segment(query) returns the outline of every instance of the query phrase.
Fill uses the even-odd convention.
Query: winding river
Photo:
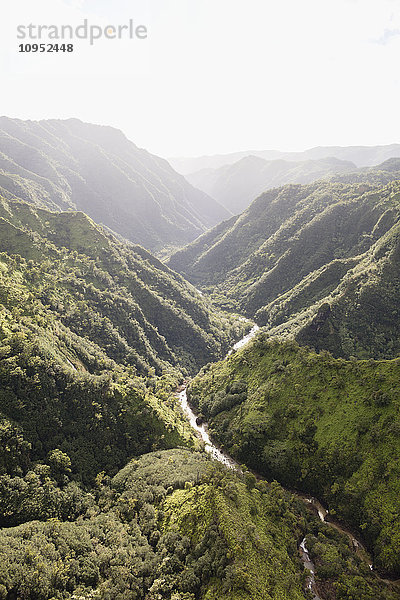
[[[183,411],[189,422],[192,427],[203,441],[205,450],[210,454],[212,458],[220,462],[229,468],[241,472],[241,466],[226,452],[213,443],[208,432],[207,423],[199,421],[188,402],[187,396],[186,385],[179,393],[179,400]],[[362,543],[346,528],[339,523],[326,520],[328,515],[328,511],[318,499],[306,495],[292,490],[287,490],[299,498],[317,513],[321,521],[326,522],[329,526],[333,527],[350,539],[353,548],[365,562],[367,562],[372,571],[373,566],[370,558]],[[306,544],[306,537],[300,543],[299,549],[300,555],[304,566],[309,572],[306,582],[307,587],[313,595],[313,600],[323,600],[317,593],[315,582],[315,567],[310,557]],[[254,326],[249,333],[233,346],[228,355],[229,356],[233,351],[241,348],[251,340],[260,328],[258,326]],[[257,475],[259,479],[263,478]]]

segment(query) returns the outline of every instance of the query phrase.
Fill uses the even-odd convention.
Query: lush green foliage
[[[399,161],[390,161],[379,168],[354,175],[336,179],[332,182],[321,182],[306,186],[293,185],[269,191],[257,198],[243,214],[221,224],[170,258],[169,264],[195,283],[211,291],[220,305],[242,311],[279,338],[295,337],[303,343],[330,350],[335,356],[366,358],[391,358],[399,355],[400,323],[398,317],[400,306],[398,257],[400,205],[400,177]]]
[[[33,487],[34,474],[42,479],[42,488],[47,491],[47,504],[36,492],[36,520],[0,531],[0,598],[13,598],[43,600],[70,598],[109,600],[221,600],[302,600],[305,576],[297,549],[298,543],[306,533],[311,552],[317,566],[318,589],[330,591],[330,598],[341,600],[395,600],[399,596],[388,586],[383,586],[350,548],[347,538],[322,524],[305,509],[303,503],[274,483],[258,482],[251,474],[238,475],[212,463],[205,455],[181,450],[169,450],[145,455],[130,462],[112,480],[101,472],[91,493],[85,493],[76,485],[73,493],[64,454],[49,458],[50,465],[37,465],[29,477]],[[69,498],[70,513],[49,511],[50,501],[55,492]]]
[[[176,409],[172,393],[177,383],[177,377],[163,378],[154,387],[146,379],[133,376],[109,360],[108,367],[98,374],[92,374],[83,370],[79,371],[60,360],[57,354],[75,350],[68,346],[68,337],[63,343],[55,337],[49,340],[44,337],[44,331],[39,328],[35,335],[23,331],[4,336],[0,343],[0,410],[4,420],[0,431],[4,444],[0,451],[0,463],[5,474],[20,476],[32,467],[32,461],[41,460],[58,447],[71,458],[73,474],[85,481],[91,481],[100,470],[114,471],[121,467],[129,457],[145,452],[157,447],[171,447],[181,444],[191,443],[191,437]],[[6,476],[4,486],[19,486],[19,480],[9,483]],[[57,343],[58,347],[53,350],[51,343]]]
[[[310,525],[311,532],[306,536],[307,549],[316,569],[316,587],[321,598],[329,600],[398,600],[400,593],[398,584],[383,581],[371,573],[368,565],[362,555],[349,545],[348,539],[331,526],[319,522],[315,522]]]
[[[16,200],[0,200],[0,528],[0,599],[9,600],[221,600],[301,600],[308,596],[298,546],[305,534],[315,564],[318,589],[324,600],[397,600],[399,590],[377,578],[349,545],[348,538],[318,522],[300,500],[274,483],[258,482],[251,472],[233,473],[213,463],[202,453],[188,451],[200,447],[182,414],[174,393],[183,376],[224,355],[230,345],[249,325],[215,311],[193,287],[142,248],[120,242],[81,213],[53,213]],[[210,421],[214,434],[235,456],[269,477],[326,497],[332,512],[361,529],[375,556],[376,565],[391,574],[400,571],[399,452],[398,361],[337,361],[325,352],[319,355],[291,343],[268,342],[261,338],[249,348],[216,365],[207,367],[191,386],[191,398]],[[302,246],[305,272],[315,269],[269,314],[281,336],[296,332],[299,338],[349,354],[396,354],[398,283],[397,184],[375,193],[339,182],[332,186],[338,206],[332,206],[331,188],[288,188],[280,192],[267,225],[284,229],[279,263],[284,263],[289,227],[295,240],[312,216],[317,222],[313,236]],[[37,132],[24,130],[29,146],[27,160],[35,156],[35,169],[48,179],[46,194],[39,179],[32,183],[30,202],[46,204],[48,199],[69,201],[68,176],[59,188],[60,165],[70,151],[59,147],[59,161],[50,163],[44,158],[60,125],[54,122],[41,127],[47,132],[40,151],[32,154]],[[315,236],[332,227],[331,211],[339,228],[325,236],[321,256],[314,257]],[[26,189],[26,180],[2,174],[0,183],[18,190]],[[330,256],[335,240],[340,240],[341,256],[316,270],[317,261]],[[282,202],[296,209],[292,222],[278,223]],[[287,263],[288,286],[293,284],[295,267]],[[326,299],[340,280],[336,304]],[[232,294],[223,301],[230,310],[239,299]],[[90,129],[94,146],[105,133]],[[107,129],[107,144],[122,141]],[[218,236],[223,241],[226,224],[220,225]],[[259,238],[266,223],[260,219]],[[75,133],[83,126],[72,122]]]
[[[132,456],[155,449],[195,443],[187,425],[177,409],[177,400],[172,396],[182,377],[181,370],[197,370],[199,365],[225,352],[229,342],[230,321],[215,314],[193,288],[140,247],[123,244],[97,226],[82,213],[53,213],[16,201],[0,202],[0,319],[0,415],[4,418],[0,431],[5,445],[0,450],[0,464],[5,506],[3,523],[19,523],[35,516],[30,498],[43,483],[40,473],[34,474],[35,462],[45,460],[49,452],[59,449],[71,459],[73,476],[89,483],[101,469],[114,473]],[[48,513],[57,515],[57,499],[55,495]]]
[[[317,354],[292,342],[267,341],[262,333],[252,344],[222,362],[206,367],[190,386],[190,399],[207,419],[215,436],[235,457],[269,478],[276,478],[286,485],[313,493],[327,501],[331,512],[360,529],[373,552],[376,566],[391,573],[400,573],[400,522],[398,517],[400,508],[400,475],[399,464],[400,442],[400,412],[398,393],[400,361],[347,361],[335,359],[327,353]]]
[[[98,227],[83,213],[51,213],[20,202],[3,200],[0,204],[0,252],[4,251],[0,261],[1,277],[0,300],[9,313],[14,311],[14,318],[3,312],[3,319],[31,320],[34,325],[41,324],[50,328],[69,329],[72,338],[80,336],[83,347],[88,339],[98,345],[102,353],[119,363],[131,366],[139,373],[148,373],[153,367],[159,374],[167,364],[196,371],[200,365],[225,353],[229,345],[229,336],[224,333],[232,327],[229,322],[212,312],[199,293],[142,248],[121,243]],[[94,370],[81,355],[78,360],[68,357],[77,369],[81,360],[88,371]]]
[[[81,493],[84,501],[79,504],[80,516],[75,522],[61,521],[59,515],[45,522],[35,521],[0,531],[0,598],[13,598],[41,600],[71,598],[173,600],[215,599],[294,600],[303,598],[301,570],[295,539],[303,534],[305,523],[300,506],[276,485],[250,489],[236,476],[212,465],[205,456],[181,450],[174,450],[146,455],[128,464],[112,481],[103,475],[99,475],[97,490],[91,495]],[[43,505],[43,514],[36,517],[48,518]],[[48,472],[46,480],[51,483]]]

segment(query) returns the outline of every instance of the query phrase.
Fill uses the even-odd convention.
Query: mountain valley
[[[268,191],[260,196],[240,215],[220,224],[171,257],[168,264],[201,289],[211,292],[220,305],[239,311],[268,329],[270,334],[283,338],[293,336],[303,343],[332,352],[335,356],[367,358],[392,358],[398,355],[396,314],[399,308],[397,257],[398,235],[400,162],[394,159],[377,168],[350,175],[335,176],[330,180],[307,185],[290,185]]]
[[[238,216],[187,182],[164,161],[138,148],[115,129],[85,124],[77,120],[28,122],[4,118],[0,119],[0,600],[377,600],[400,599],[400,488],[399,321],[400,159],[391,158],[379,166],[358,168],[348,162],[352,152],[334,161],[312,156],[314,175],[326,164],[328,179],[267,188]],[[196,416],[222,451],[237,460],[238,468],[230,469],[213,459],[187,419],[178,397],[185,389]],[[336,528],[321,521],[304,494],[322,499]],[[261,330],[239,349],[232,348],[257,323]],[[244,203],[253,195],[253,181],[242,176]],[[349,527],[368,549],[366,555],[343,530]],[[315,572],[311,574],[303,558],[306,551]],[[238,200],[243,194],[235,183]]]
[[[215,199],[234,215],[239,214],[245,210],[257,196],[271,188],[279,187],[289,183],[304,184],[338,174],[357,171],[354,163],[329,157],[317,160],[310,160],[302,162],[292,162],[283,160],[267,161],[259,157],[250,155],[231,165],[224,166],[217,169],[206,169],[185,175],[189,182]]]

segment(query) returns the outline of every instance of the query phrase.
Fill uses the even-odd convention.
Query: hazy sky
[[[0,0],[1,86],[0,114],[27,119],[78,117],[87,121],[115,126],[122,129],[136,144],[162,156],[196,155],[260,149],[299,150],[318,145],[386,144],[400,141],[400,0]],[[18,53],[17,25],[42,24],[46,25],[79,24],[86,18],[90,24],[111,25],[125,24],[129,19],[148,27],[148,40],[100,40],[92,46],[85,40],[77,40],[73,54],[36,54]]]

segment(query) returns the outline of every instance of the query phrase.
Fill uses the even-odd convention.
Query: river
[[[179,401],[185,415],[193,428],[203,441],[205,450],[210,454],[212,458],[220,462],[229,468],[241,472],[241,467],[228,453],[217,446],[210,438],[208,431],[207,423],[203,422],[198,422],[198,418],[188,403],[186,386],[179,393]],[[306,495],[293,490],[288,490],[313,509],[322,521],[333,527],[349,538],[353,548],[368,565],[372,571],[373,566],[370,558],[362,543],[345,527],[336,521],[327,521],[328,511],[318,499]],[[306,538],[303,538],[299,547],[299,551],[304,567],[310,571],[306,581],[306,585],[313,595],[313,600],[323,600],[317,593],[315,582],[315,567],[310,557],[306,544]],[[234,345],[227,356],[229,356],[233,351],[241,348],[251,340],[260,328],[255,325],[248,334]],[[258,479],[263,479],[258,474]]]
[[[242,472],[240,465],[225,451],[220,448],[211,441],[208,431],[207,423],[203,422],[201,424],[197,422],[197,417],[188,403],[186,387],[179,393],[179,401],[184,413],[190,424],[195,430],[204,442],[204,450],[210,454],[212,458],[222,463],[227,467],[237,471]],[[313,600],[323,600],[316,592],[315,579],[315,567],[309,555],[306,543],[306,538],[304,537],[300,544],[299,549],[300,556],[304,566],[309,572],[306,582],[306,586],[313,593]],[[324,518],[325,511],[316,507],[313,498],[307,498],[295,493],[299,497],[306,503],[315,507],[322,521]],[[256,476],[260,479],[263,479],[258,475]]]

